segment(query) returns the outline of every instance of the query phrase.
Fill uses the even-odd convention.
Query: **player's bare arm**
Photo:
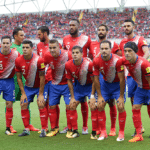
[[[125,84],[125,80],[124,71],[120,72],[118,72],[118,76],[120,81],[120,96],[117,101],[118,101],[118,108],[122,110],[123,112],[124,110],[124,98]]]
[[[144,53],[144,56],[142,56],[146,59],[148,59],[148,58],[150,54],[149,55],[149,50],[148,46],[143,46],[142,49]]]
[[[24,86],[22,80],[22,73],[20,72],[18,72],[16,73],[17,77],[17,81],[20,88],[22,94],[20,100],[20,105],[22,106],[25,105],[23,104],[27,102],[27,98],[26,94],[24,90]]]

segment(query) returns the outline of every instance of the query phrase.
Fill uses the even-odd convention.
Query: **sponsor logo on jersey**
[[[121,69],[122,70],[124,70],[124,66],[122,64]]]
[[[42,69],[46,67],[45,66],[44,63],[41,63],[41,67]]]
[[[147,67],[146,70],[147,73],[150,73],[150,67]]]

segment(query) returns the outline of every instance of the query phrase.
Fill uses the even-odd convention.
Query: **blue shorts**
[[[137,87],[137,90],[135,92],[133,105],[139,105],[137,104],[141,105],[140,104],[150,105],[150,90],[148,90]]]
[[[120,82],[117,82],[109,83],[103,79],[101,81],[101,87],[100,85],[101,91],[101,93],[105,101],[105,102],[109,103],[111,99],[116,99],[117,101],[120,96]],[[126,100],[125,93],[124,95],[124,102]]]
[[[75,86],[74,87],[74,92],[75,100],[82,102],[85,102],[86,100],[86,96],[90,99],[91,94],[92,90],[92,84],[82,85],[84,86],[80,85],[81,84],[77,81],[75,82],[77,82]]]
[[[50,93],[51,81],[49,81],[46,85],[45,83],[44,91],[45,95],[49,96],[50,99]]]
[[[128,97],[134,97],[135,92],[137,88],[138,87],[136,82],[135,81],[131,76],[127,76],[127,80],[128,92]]]
[[[55,85],[51,84],[50,90],[49,105],[51,106],[55,105],[60,104],[60,99],[62,95],[64,96],[64,100],[66,105],[69,105],[70,101],[70,92],[67,84],[63,85]]]
[[[15,101],[15,89],[14,78],[10,78],[6,79],[0,79],[0,95],[2,91],[3,93],[3,99],[5,99],[7,101]]]
[[[25,86],[24,85],[24,89],[27,97],[28,103],[33,102],[34,98],[35,95],[39,96],[39,88],[33,88]],[[47,98],[47,91],[45,87],[44,88],[44,92],[43,93],[44,99],[46,102]]]

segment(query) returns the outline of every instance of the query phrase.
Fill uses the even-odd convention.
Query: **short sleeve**
[[[40,71],[45,71],[45,66],[43,58],[39,57],[37,67],[39,72]]]
[[[72,79],[72,75],[70,70],[70,66],[68,62],[65,64],[65,70],[66,78],[68,79]]]
[[[93,75],[98,76],[99,76],[99,71],[98,58],[94,58],[93,63]]]

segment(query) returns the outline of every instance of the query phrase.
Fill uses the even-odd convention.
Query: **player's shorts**
[[[105,102],[109,103],[111,99],[116,99],[117,101],[120,96],[120,82],[117,82],[109,83],[103,79],[102,78],[101,83],[100,89],[101,87],[101,93],[105,101]],[[124,93],[124,103],[126,99],[125,94]]]
[[[28,103],[33,102],[35,95],[39,96],[39,88],[33,88],[25,86],[24,85],[24,89],[27,97]],[[43,93],[44,99],[46,102],[47,98],[47,91],[45,87],[44,88],[44,92]]]
[[[92,90],[92,84],[82,85],[84,86],[80,85],[81,84],[77,81],[75,82],[77,82],[75,86],[74,87],[74,96],[76,101],[85,102],[86,101],[86,97],[88,97],[90,99],[91,94]]]
[[[133,105],[140,105],[141,104],[150,105],[150,90],[143,89],[139,87],[137,87],[137,90],[135,92]]]
[[[100,81],[100,84],[103,79],[104,81],[103,76],[100,72],[99,77],[99,83]]]
[[[7,101],[15,101],[15,89],[14,78],[10,78],[6,79],[0,79],[0,95],[2,91],[3,93],[3,99],[5,99]]]
[[[135,92],[138,86],[134,79],[130,76],[127,76],[127,80],[128,92],[128,97],[134,97]]]
[[[51,84],[50,90],[49,105],[52,106],[59,104],[60,104],[60,99],[62,95],[64,96],[64,100],[66,105],[69,105],[70,101],[70,92],[67,84],[63,85],[55,85]]]
[[[15,90],[15,101],[20,101],[21,95],[21,91],[18,84],[17,79],[16,73],[14,76]],[[22,75],[22,80],[24,86],[25,84],[25,79]]]
[[[48,94],[46,95],[50,97],[50,92],[51,82],[50,80],[49,82],[45,84],[44,90],[45,94]]]

